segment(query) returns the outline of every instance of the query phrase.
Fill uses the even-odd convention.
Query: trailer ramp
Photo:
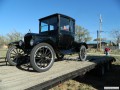
[[[0,90],[24,90],[22,89],[31,90],[41,90],[45,89],[52,88],[54,85],[67,80],[70,79],[74,78],[78,76],[83,75],[87,72],[93,69],[98,65],[96,64],[101,62],[101,60],[93,60],[93,62],[89,61],[81,61],[63,60],[65,61],[61,61],[55,62],[51,69],[45,72],[40,73],[36,72],[30,68],[29,71],[26,67],[26,66],[17,67],[13,66],[1,66],[0,69]],[[113,58],[109,59],[112,60],[112,59]],[[104,61],[103,59],[102,61]]]

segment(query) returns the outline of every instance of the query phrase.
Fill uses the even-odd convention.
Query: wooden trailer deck
[[[25,89],[38,90],[49,88],[51,88],[56,84],[66,80],[71,79],[80,75],[84,75],[84,74],[92,69],[93,69],[99,64],[104,62],[111,61],[111,62],[115,59],[111,57],[103,57],[102,56],[103,60],[99,59],[94,59],[91,61],[83,61],[85,62],[77,61],[67,60],[55,62],[51,69],[45,72],[39,73],[32,70],[32,68],[31,68],[28,70],[25,65],[19,66],[21,67],[9,66],[5,66],[0,64],[0,90],[21,90]]]

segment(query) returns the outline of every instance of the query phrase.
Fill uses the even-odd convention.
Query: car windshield
[[[50,18],[46,18],[48,19],[41,20],[41,27],[40,25],[41,29],[41,32],[44,32],[49,30],[49,31],[58,29],[57,28],[57,17],[52,17]]]

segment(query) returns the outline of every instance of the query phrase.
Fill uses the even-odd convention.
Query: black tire
[[[87,52],[86,54],[87,51],[85,46],[83,45],[81,45],[80,48],[79,54],[79,58],[81,61],[85,61],[87,57]]]
[[[6,58],[9,64],[13,66],[15,66],[19,64],[20,64],[20,57],[24,55],[24,51],[23,50],[18,48],[15,46],[11,46],[8,50],[6,56]]]
[[[49,70],[52,66],[54,62],[55,58],[55,54],[54,50],[51,45],[50,45],[46,43],[41,43],[37,45],[32,49],[30,56],[30,62],[34,70],[38,71],[39,72],[43,72]]]
[[[62,60],[64,58],[64,54],[61,54],[57,53],[56,56],[58,60]]]

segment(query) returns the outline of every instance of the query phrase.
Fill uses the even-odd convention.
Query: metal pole
[[[99,31],[97,29],[97,51],[98,49],[98,43]]]
[[[101,49],[101,38],[102,26],[102,17],[100,13],[100,21],[99,32],[100,44],[100,51]]]

